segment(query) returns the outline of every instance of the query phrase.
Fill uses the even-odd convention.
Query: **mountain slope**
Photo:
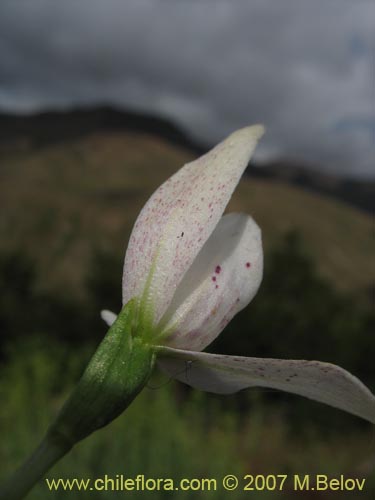
[[[196,156],[186,149],[171,144],[159,137],[137,132],[114,132],[88,135],[80,138],[38,147],[3,151],[0,172],[0,194],[2,202],[2,213],[0,221],[0,249],[24,248],[36,258],[41,265],[44,286],[68,287],[73,293],[80,289],[88,260],[93,248],[101,248],[120,255],[124,253],[131,228],[139,211],[154,189],[184,163]],[[251,213],[262,227],[266,251],[287,229],[296,228],[302,233],[311,252],[317,259],[320,272],[343,289],[361,290],[369,287],[374,281],[371,259],[374,252],[374,241],[372,237],[371,217],[355,209],[333,200],[297,189],[277,180],[244,177],[230,204],[229,209]]]
[[[150,134],[193,152],[198,156],[209,149],[208,145],[198,143],[169,119],[158,116],[106,107],[80,108],[71,110],[49,111],[26,115],[13,115],[0,112],[0,163],[5,153],[18,150],[36,149],[82,139],[93,134],[120,132],[134,132]],[[256,178],[280,180],[315,193],[327,195],[373,214],[375,208],[374,204],[375,196],[375,180],[364,181],[331,175],[322,172],[317,169],[298,164],[292,161],[280,159],[266,164],[261,168],[253,168],[248,170],[248,174]]]

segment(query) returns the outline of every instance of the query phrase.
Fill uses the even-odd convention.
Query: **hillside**
[[[41,112],[27,115],[13,115],[0,112],[0,165],[4,155],[15,150],[38,149],[48,146],[57,145],[70,141],[75,141],[94,134],[113,132],[134,132],[150,134],[190,151],[197,156],[210,148],[208,144],[199,143],[191,138],[188,133],[166,118],[127,110],[121,110],[103,106],[103,107]],[[268,162],[260,168],[252,168],[247,171],[250,176],[263,179],[272,179],[284,182],[314,193],[322,194],[349,204],[373,215],[375,208],[375,181],[346,178],[325,173],[317,168],[297,163],[293,160],[280,158],[276,161]]]
[[[44,286],[65,287],[73,293],[80,289],[88,258],[95,247],[120,255],[124,253],[131,228],[140,209],[154,189],[184,163],[197,155],[186,148],[172,144],[157,136],[140,132],[123,131],[94,133],[77,138],[35,147],[14,147],[2,150],[0,173],[0,194],[2,202],[0,225],[0,249],[23,248],[33,255],[41,265]],[[317,259],[320,272],[343,289],[364,290],[375,281],[371,261],[375,249],[370,216],[339,202],[289,186],[282,180],[244,177],[228,209],[252,213],[262,228],[266,251],[288,229],[295,228],[301,231],[309,249]]]

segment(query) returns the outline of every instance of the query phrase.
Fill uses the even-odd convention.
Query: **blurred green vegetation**
[[[240,476],[246,473],[305,474],[322,473],[365,477],[372,472],[373,434],[369,424],[344,413],[292,395],[257,389],[229,397],[206,395],[156,376],[123,416],[82,443],[50,473],[48,477],[91,478],[114,475],[182,478],[205,477],[219,478],[232,473]],[[0,329],[1,333],[0,414],[1,443],[0,448],[1,477],[11,471],[37,443],[106,331],[106,327],[99,317],[100,308],[120,310],[122,257],[96,249],[86,267],[85,293],[79,298],[68,290],[48,294],[40,287],[38,265],[24,252],[0,254]],[[314,260],[298,232],[287,232],[267,254],[264,280],[254,301],[230,323],[223,333],[208,350],[224,353],[271,357],[318,359],[337,363],[357,375],[370,387],[375,388],[375,374],[371,367],[375,352],[374,313],[368,303],[336,288],[319,274]],[[42,482],[29,498],[96,498],[93,493],[49,493]],[[178,498],[225,498],[222,490],[213,493],[179,493]],[[287,490],[282,493],[257,493],[256,498],[288,498],[292,492]],[[135,498],[167,498],[168,494],[155,492],[132,494]],[[366,491],[360,498],[370,498],[375,488],[374,476],[368,480]],[[112,498],[113,493],[101,493],[97,498]],[[235,498],[248,498],[249,493],[243,495],[237,490]],[[359,498],[349,493],[339,498]]]
[[[236,400],[230,396],[225,407],[218,400],[194,390],[188,396],[182,397],[178,385],[156,376],[125,413],[110,425],[91,436],[79,445],[47,474],[47,478],[103,478],[106,474],[111,477],[121,474],[131,479],[142,473],[147,478],[172,478],[177,481],[183,478],[216,478],[218,486],[217,492],[179,492],[178,499],[234,498],[233,492],[224,492],[220,486],[221,479],[227,474],[234,474],[241,478],[248,474],[307,474],[324,473],[333,476],[343,474],[359,477],[367,477],[372,447],[367,428],[346,431],[345,438],[336,435],[322,438],[310,419],[306,421],[303,439],[294,432],[293,426],[278,408],[271,409],[254,394],[247,393],[247,403],[251,410],[245,414],[236,411]],[[83,368],[92,348],[78,349],[41,337],[33,337],[8,350],[9,363],[2,366],[0,374],[0,424],[2,431],[0,451],[0,480],[13,470],[38,442]],[[41,480],[29,496],[30,500],[77,498],[94,498],[107,499],[123,495],[125,492],[50,492]],[[283,492],[256,492],[256,498],[276,500],[292,496],[289,479]],[[132,498],[169,499],[169,493],[153,491],[127,493]],[[359,497],[370,499],[375,486],[374,477],[369,477],[365,492]],[[235,498],[249,498],[250,492],[235,492]],[[350,499],[359,498],[357,494],[340,494],[340,498]]]

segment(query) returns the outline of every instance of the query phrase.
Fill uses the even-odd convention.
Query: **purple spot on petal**
[[[212,281],[216,282],[214,281],[216,281],[216,277],[214,275],[212,278]]]
[[[246,267],[249,268],[251,267],[251,263],[250,262],[246,262]]]
[[[215,269],[215,271],[218,275],[221,271],[221,266],[219,265],[217,265]]]

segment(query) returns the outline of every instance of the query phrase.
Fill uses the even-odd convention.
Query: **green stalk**
[[[65,445],[47,435],[46,437],[27,460],[15,472],[2,488],[0,492],[0,500],[19,500],[23,499],[36,483],[43,477],[45,473],[71,449],[71,445]]]

